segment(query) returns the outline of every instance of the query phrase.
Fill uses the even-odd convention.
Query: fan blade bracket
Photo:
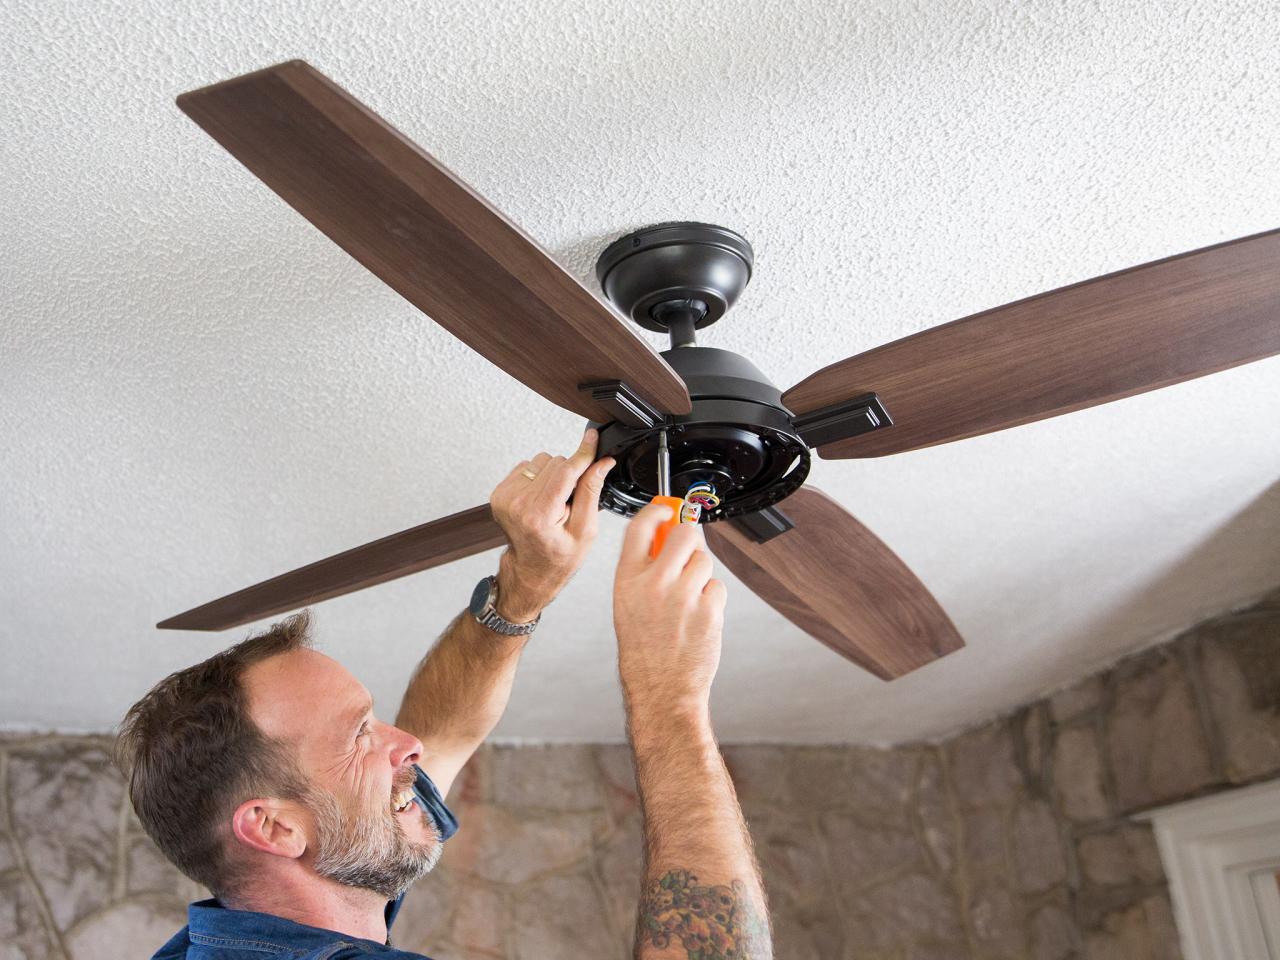
[[[663,416],[640,396],[638,392],[621,379],[580,384],[577,391],[608,411],[613,420],[634,428],[651,429],[663,421]]]
[[[732,518],[728,522],[757,543],[764,543],[793,529],[795,524],[781,511],[772,507],[766,507],[759,511]]]
[[[793,422],[797,433],[811,448],[869,433],[893,425],[893,420],[878,395],[873,392],[823,407],[795,416]]]

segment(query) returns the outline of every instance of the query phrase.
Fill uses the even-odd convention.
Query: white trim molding
[[[1140,815],[1135,819],[1149,820],[1153,825],[1169,884],[1185,960],[1280,960],[1280,898],[1275,877],[1280,868],[1280,779],[1170,806]]]

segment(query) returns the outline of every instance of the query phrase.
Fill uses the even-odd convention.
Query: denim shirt
[[[361,957],[376,956],[385,960],[431,960],[421,954],[404,951],[373,941],[298,923],[275,915],[224,908],[215,898],[192,903],[188,909],[188,924],[154,954],[151,960],[271,960],[276,957],[291,960],[350,960]],[[413,786],[416,802],[432,817],[444,841],[457,830],[457,822],[434,784],[421,768],[415,766],[417,778]],[[386,925],[389,932],[403,901],[403,895],[386,905]]]
[[[223,908],[214,898],[191,904],[188,909],[188,925],[156,952],[151,960],[273,960],[345,960],[373,956],[388,960],[430,960],[421,954],[404,951],[373,941],[298,923],[275,915]],[[400,907],[401,898],[387,905],[388,929]]]

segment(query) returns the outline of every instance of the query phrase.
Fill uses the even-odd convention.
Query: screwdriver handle
[[[670,531],[681,522],[683,502],[682,498],[658,495],[652,498],[651,503],[661,504],[671,507],[672,517],[661,524],[655,533],[650,549],[650,559],[656,558],[660,552]]]

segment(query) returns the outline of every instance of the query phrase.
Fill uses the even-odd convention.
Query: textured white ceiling
[[[662,219],[702,219],[738,228],[756,246],[757,272],[740,305],[702,340],[746,354],[785,388],[820,366],[902,335],[1069,282],[1280,225],[1275,159],[1280,155],[1280,10],[1272,3],[1044,2],[626,2],[103,2],[9,0],[0,11],[0,499],[0,725],[107,729],[154,680],[242,636],[157,633],[161,617],[357,543],[478,503],[516,459],[574,446],[581,423],[486,364],[373,279],[231,159],[172,105],[176,93],[291,57],[307,58],[435,154],[591,284],[594,255],[616,234]],[[1280,582],[1280,360],[1271,360],[1097,409],[952,445],[876,461],[816,462],[811,481],[842,501],[918,570],[967,638],[968,649],[891,685],[873,679],[807,638],[733,581],[715,711],[724,739],[890,742],[935,735],[992,714]],[[617,739],[622,734],[607,598],[623,521],[606,515],[596,552],[537,632],[500,735],[511,738]],[[496,561],[491,553],[318,607],[321,642],[369,684],[390,716],[412,665]]]

